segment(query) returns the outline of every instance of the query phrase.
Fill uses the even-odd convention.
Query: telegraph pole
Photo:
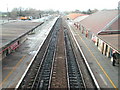
[[[7,16],[9,22],[9,14],[8,7],[8,3],[7,6]]]

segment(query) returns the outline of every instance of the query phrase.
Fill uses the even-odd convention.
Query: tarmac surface
[[[95,45],[92,41],[92,40],[89,39],[82,35],[79,30],[76,29],[73,24],[69,23],[69,28],[70,26],[71,31],[75,37],[78,42],[78,43],[82,50],[87,60],[89,65],[93,72],[97,81],[98,81],[99,86],[102,88],[118,88],[118,70],[119,65],[117,64],[114,66],[112,66],[110,58],[107,57],[103,55],[102,54]]]
[[[6,24],[4,23],[14,22],[18,20],[10,20],[4,19],[0,19],[0,24]]]
[[[48,21],[47,21],[36,29],[35,32],[35,34],[32,34],[27,36],[27,40],[18,48],[17,49],[16,51],[12,53],[8,56],[2,60],[2,82],[0,84],[0,88],[15,88],[15,87],[22,76],[26,69],[36,52],[38,48],[42,43],[45,39],[50,31],[51,28],[54,24],[56,20],[56,17],[55,19]]]

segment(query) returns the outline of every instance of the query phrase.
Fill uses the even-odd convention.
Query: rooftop
[[[73,22],[79,22],[84,19],[88,17],[90,15],[85,15],[83,16],[79,16],[73,20],[75,21]]]
[[[8,44],[12,41],[13,41],[21,36],[26,33],[33,28],[40,24],[40,22],[36,22],[24,21],[17,21],[15,22],[7,23],[2,25],[2,33],[0,33],[0,34],[2,37],[2,45],[1,43],[2,46],[0,48]]]
[[[106,30],[120,30],[120,28],[118,28],[118,24],[120,20],[120,16],[116,21],[111,24]]]
[[[86,18],[80,22],[79,23],[85,27],[87,29],[95,34],[96,34],[102,30],[104,29],[102,28],[105,28],[107,24],[109,24],[118,14],[118,10],[101,10],[103,11],[99,11],[95,13],[94,13]]]
[[[102,40],[108,44],[113,48],[119,52],[120,54],[120,47],[119,40],[120,34],[113,34],[109,35],[98,35],[98,37],[102,39]]]
[[[80,16],[85,16],[85,14],[76,13],[72,13],[66,16],[70,18],[70,19],[74,19]]]

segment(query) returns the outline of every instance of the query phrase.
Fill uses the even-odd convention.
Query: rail
[[[20,86],[22,82],[26,76],[26,75],[29,71],[29,69],[30,69],[32,65],[35,60],[35,59],[37,56],[40,50],[40,49],[45,48],[41,46],[45,46],[43,45],[47,42],[47,38],[51,35],[50,34],[52,31],[51,29],[54,27],[54,23],[49,29],[51,30],[48,36],[46,38],[41,44],[38,49],[34,56],[33,57],[30,63],[22,76],[15,88],[15,90],[19,89]],[[55,23],[56,23],[59,17],[56,17],[55,19]]]
[[[74,40],[75,40],[77,46],[80,52],[81,53],[86,65],[91,76],[95,85],[98,90],[100,90],[100,87],[91,69],[89,65],[83,52],[76,39],[73,33],[73,31],[72,31],[70,26],[68,24],[68,26],[70,29],[70,31]]]

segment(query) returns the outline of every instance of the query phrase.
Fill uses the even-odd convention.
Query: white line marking
[[[37,55],[37,54],[39,51],[45,40],[47,36],[45,38],[40,45],[37,50],[31,61],[28,66],[21,78],[15,88],[15,90],[17,90],[25,76],[28,71],[28,70],[32,64],[34,60]],[[55,21],[51,26],[49,29],[51,30],[53,26],[59,17],[57,17],[54,19]]]
[[[108,85],[107,83],[101,74],[99,74],[105,84]]]
[[[83,52],[78,43],[73,33],[73,31],[72,31],[70,26],[68,24],[68,28],[69,27],[73,37],[81,53],[83,57],[88,68],[88,70],[89,70],[94,82],[95,82],[97,89],[100,90],[100,87],[92,71],[87,61],[85,56],[84,56]]]

